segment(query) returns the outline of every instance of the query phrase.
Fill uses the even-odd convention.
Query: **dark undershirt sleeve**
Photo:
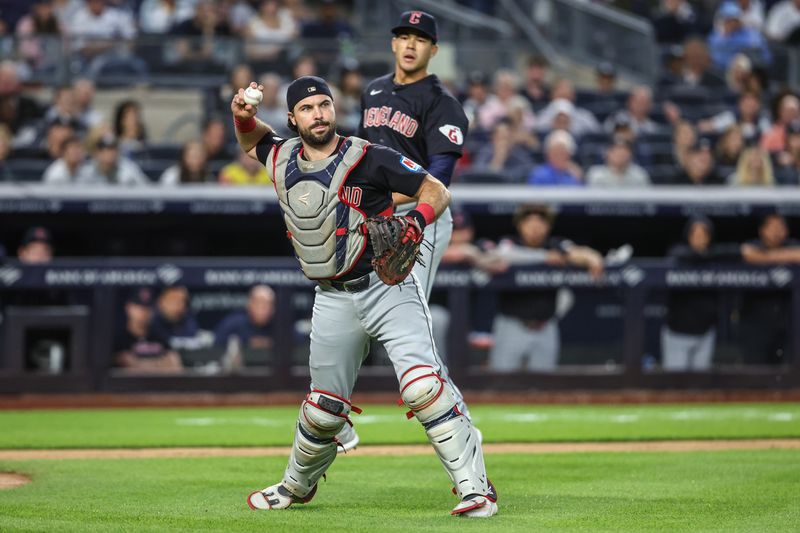
[[[271,149],[284,141],[285,140],[277,136],[273,131],[261,137],[263,138],[256,144],[256,154],[260,162],[266,165]]]
[[[446,187],[450,185],[452,174],[458,158],[453,154],[447,154],[435,154],[430,156],[430,163],[427,169],[428,173],[440,180]]]

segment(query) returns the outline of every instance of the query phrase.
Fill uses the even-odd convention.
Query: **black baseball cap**
[[[404,32],[402,30],[412,30],[422,34],[429,38],[435,44],[438,39],[437,23],[435,17],[425,12],[416,10],[402,13],[399,23],[391,30],[393,34],[398,35]]]
[[[48,245],[52,244],[51,236],[49,230],[40,226],[28,228],[22,239],[21,245],[25,246],[34,242],[40,242]]]
[[[154,295],[153,290],[147,287],[141,287],[131,291],[127,296],[126,303],[130,303],[148,307],[152,307],[154,302]]]
[[[303,76],[293,81],[288,87],[286,96],[288,109],[292,113],[295,106],[302,100],[308,97],[323,94],[333,98],[331,91],[327,83],[322,78],[315,76]]]

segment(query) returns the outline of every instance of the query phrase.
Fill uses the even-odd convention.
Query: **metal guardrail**
[[[246,258],[114,259],[88,258],[84,259],[59,259],[48,265],[22,265],[12,262],[0,268],[0,296],[4,290],[75,290],[91,292],[91,309],[86,324],[91,334],[88,352],[64,374],[40,376],[24,371],[20,353],[0,353],[0,392],[52,392],[146,390],[226,391],[307,390],[308,377],[301,367],[293,366],[292,354],[295,347],[292,302],[295,291],[308,291],[311,285],[290,259],[271,260]],[[517,268],[494,278],[462,268],[442,268],[437,278],[437,287],[447,291],[451,315],[448,356],[451,373],[462,388],[514,390],[540,388],[620,389],[625,387],[646,388],[768,388],[798,386],[800,363],[796,357],[779,366],[741,366],[701,372],[653,372],[643,369],[646,339],[646,307],[649,291],[668,289],[732,289],[748,291],[780,290],[791,294],[791,317],[800,317],[800,270],[795,267],[755,267],[743,265],[709,265],[703,268],[679,267],[666,261],[638,261],[618,267],[610,267],[599,284],[584,271],[543,266]],[[276,289],[276,357],[266,370],[246,370],[240,375],[152,377],[139,376],[119,377],[109,373],[109,355],[113,342],[114,318],[119,307],[118,292],[130,287],[179,283],[194,288],[248,287],[256,283],[269,283]],[[577,290],[614,290],[621,302],[622,352],[619,364],[559,368],[556,372],[493,373],[470,365],[466,335],[470,324],[471,290],[525,290],[550,289],[569,286]],[[359,385],[364,390],[394,390],[397,381],[390,367]],[[800,327],[791,331],[793,346],[800,347]]]
[[[626,76],[644,83],[654,83],[658,74],[659,64],[656,43],[652,26],[649,21],[603,4],[578,0],[518,0],[523,10],[532,14],[537,23],[539,30],[558,51],[577,61],[590,64],[607,61],[612,63]]]
[[[503,215],[512,213],[518,205],[528,203],[547,204],[574,215],[640,217],[706,215],[718,217],[735,217],[778,212],[786,216],[800,216],[800,190],[793,188],[741,188],[719,187],[669,187],[613,190],[584,188],[534,187],[523,185],[470,185],[454,184],[451,188],[454,203],[472,212]],[[111,214],[242,215],[279,214],[276,195],[272,187],[223,187],[211,185],[189,185],[178,188],[164,188],[156,185],[130,188],[112,186],[68,187],[41,185],[16,185],[0,184],[0,214]]]

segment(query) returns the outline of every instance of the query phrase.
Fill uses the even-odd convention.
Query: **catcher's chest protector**
[[[362,255],[367,243],[367,237],[359,229],[365,218],[364,213],[340,201],[338,194],[349,173],[361,160],[369,143],[359,138],[348,137],[335,154],[321,161],[309,162],[299,157],[302,144],[299,138],[291,139],[279,147],[275,162],[274,180],[280,204],[293,246],[304,273],[309,279],[328,279],[338,277],[352,269]]]

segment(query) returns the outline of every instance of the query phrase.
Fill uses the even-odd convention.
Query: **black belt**
[[[342,281],[330,280],[325,282],[335,289],[340,291],[352,293],[362,292],[368,288],[370,284],[370,273],[350,281]]]

